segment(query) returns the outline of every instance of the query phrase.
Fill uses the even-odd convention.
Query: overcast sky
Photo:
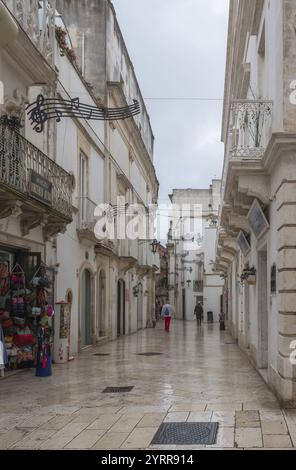
[[[196,97],[215,98],[223,98],[228,14],[228,0],[113,0],[119,23],[129,51],[144,98],[157,97],[192,98]],[[174,188],[208,188],[212,178],[221,176],[223,157],[223,146],[220,142],[222,101],[145,101],[150,117],[155,138],[154,161],[160,185],[159,199],[162,204]]]

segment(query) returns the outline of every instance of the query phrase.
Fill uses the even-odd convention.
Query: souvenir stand
[[[51,369],[52,356],[51,352],[52,346],[52,321],[53,309],[52,305],[48,303],[48,292],[47,290],[50,286],[50,281],[46,272],[46,267],[43,263],[37,270],[31,282],[31,283],[35,290],[35,307],[32,309],[36,317],[36,336],[37,340],[36,363],[36,376],[44,377],[45,376],[50,376],[52,372]]]
[[[69,361],[70,339],[70,304],[63,300],[59,302],[56,302],[55,315],[55,340],[54,363],[64,363]]]
[[[36,367],[36,375],[51,375],[51,347],[52,337],[51,318],[53,314],[53,307],[48,301],[48,295],[47,288],[50,288],[50,280],[47,276],[46,271],[46,266],[42,264],[38,267],[32,279],[26,279],[25,273],[22,267],[17,263],[13,266],[11,270],[8,262],[0,262],[0,320],[3,336],[2,349],[0,346],[0,354],[5,349],[5,362],[6,370],[12,370]],[[1,356],[0,358],[0,369],[1,367]]]
[[[7,352],[6,348],[4,335],[1,323],[0,324],[0,377],[4,376],[5,364],[7,364],[8,361]]]

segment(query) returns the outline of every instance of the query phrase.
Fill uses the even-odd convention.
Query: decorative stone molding
[[[27,97],[21,94],[20,90],[17,87],[13,92],[11,96],[6,96],[4,100],[3,111],[2,115],[7,115],[9,119],[10,118],[15,117],[19,119],[20,120],[22,119],[25,113],[25,107],[28,102]]]
[[[229,216],[229,226],[234,228],[235,229],[243,230],[244,231],[248,233],[250,232],[250,228],[247,220],[246,217],[243,216],[239,214],[234,213],[230,213]]]
[[[259,199],[263,204],[268,204],[270,200],[269,181],[269,177],[265,175],[238,175],[238,190],[240,193],[244,193],[250,197]]]

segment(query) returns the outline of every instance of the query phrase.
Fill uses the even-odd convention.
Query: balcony
[[[51,236],[63,230],[72,219],[71,175],[22,136],[12,125],[5,122],[0,122],[0,219],[12,215],[20,217],[22,230],[22,234],[26,235],[31,230],[39,225],[43,227],[44,235]]]
[[[251,160],[260,160],[263,156],[271,136],[272,112],[273,104],[271,101],[259,100],[234,100],[231,105],[229,128],[229,140],[228,144],[230,161]]]
[[[101,255],[111,258],[117,257],[118,256],[118,252],[117,248],[115,244],[112,240],[106,239],[105,240],[97,241],[96,245],[95,246],[95,253]]]
[[[203,280],[197,280],[193,281],[193,291],[196,292],[203,292],[204,287],[204,283]]]
[[[137,266],[138,262],[138,241],[137,239],[133,240],[127,238],[123,240],[120,240],[120,258],[119,256],[120,264],[120,270],[124,272],[127,272],[128,270],[133,268]]]
[[[3,1],[36,47],[51,65],[54,63],[53,56],[55,32],[55,2],[48,0],[20,0],[5,0]]]
[[[94,232],[96,222],[95,215],[95,211],[97,204],[88,197],[80,197],[76,199],[79,212],[78,219],[77,233],[80,240],[87,239],[91,241],[95,241],[96,239]]]
[[[147,265],[151,266],[155,271],[159,271],[160,269],[160,260],[159,253],[153,253],[151,249],[151,246],[148,245],[147,252]]]

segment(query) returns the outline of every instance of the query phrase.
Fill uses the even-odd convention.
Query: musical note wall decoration
[[[41,133],[44,129],[44,124],[51,119],[56,119],[56,122],[60,122],[62,117],[73,117],[82,118],[88,120],[102,120],[106,121],[121,120],[140,114],[140,106],[138,101],[134,99],[132,105],[118,108],[108,108],[93,106],[81,103],[78,97],[70,100],[65,100],[57,98],[45,98],[41,93],[37,97],[36,101],[28,105],[26,109],[29,119],[33,128],[37,133]]]

